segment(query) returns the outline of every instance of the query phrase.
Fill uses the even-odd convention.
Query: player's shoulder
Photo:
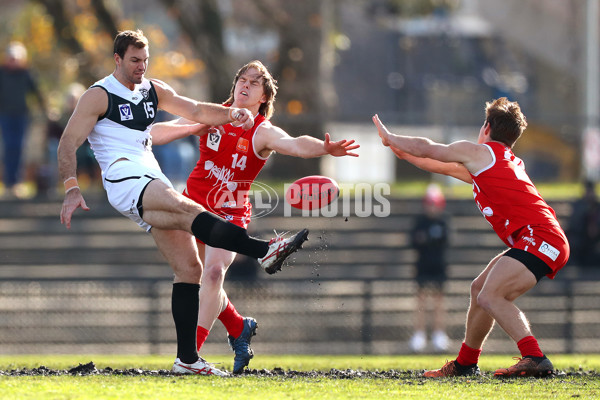
[[[288,136],[288,134],[281,128],[271,123],[270,120],[264,119],[262,121],[258,122],[258,126],[255,132],[257,135],[272,136]]]
[[[173,96],[177,95],[176,91],[168,84],[160,79],[152,78],[148,80],[152,85],[159,99],[165,100]]]
[[[156,88],[160,90],[161,89],[168,90],[172,90],[171,86],[169,85],[165,82],[159,79],[153,78],[151,78],[147,80],[152,83],[154,86]]]
[[[477,175],[485,169],[487,169],[494,163],[495,155],[491,148],[485,145],[468,141],[462,141],[461,152],[464,156],[462,163],[471,174]]]
[[[97,111],[99,115],[104,113],[108,104],[108,94],[106,90],[101,86],[92,86],[83,93],[78,102],[78,107],[84,107],[90,110]]]
[[[478,158],[485,153],[489,154],[489,149],[484,145],[467,140],[459,140],[453,142],[448,145],[448,149],[454,154],[461,156],[461,160],[456,160],[464,163],[465,162],[474,161],[472,160]]]

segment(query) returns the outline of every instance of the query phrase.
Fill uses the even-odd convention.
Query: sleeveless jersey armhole
[[[269,123],[270,125],[270,121],[269,121],[265,119],[265,120],[261,122],[257,128],[255,130],[253,135],[252,136],[252,147],[254,154],[258,159],[263,160],[267,160],[272,153],[270,153],[268,157],[263,157],[258,154],[256,150],[255,144],[256,136],[258,131],[264,124]]]
[[[151,86],[150,94],[155,102],[157,111],[159,110],[158,103],[159,102],[158,95],[157,91],[156,91],[154,83],[153,84],[152,80],[149,80],[149,82]]]
[[[110,109],[111,109],[111,102],[112,104],[111,96],[107,89],[100,85],[94,85],[89,88],[92,88],[97,87],[102,89],[103,90],[104,90],[107,95],[107,100],[108,98],[107,104],[107,108],[104,114],[98,117],[98,121],[99,121],[107,117],[108,114]]]
[[[492,157],[492,161],[489,164],[478,171],[475,173],[471,175],[476,176],[477,176],[489,169],[495,164],[496,160],[496,156],[492,148],[487,144],[483,144],[490,152]]]

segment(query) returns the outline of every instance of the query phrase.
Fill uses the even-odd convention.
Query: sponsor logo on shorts
[[[129,214],[131,215],[135,215],[137,210],[135,202],[135,200],[132,200],[131,205],[129,209]]]
[[[551,245],[544,241],[543,241],[538,250],[541,253],[549,257],[552,261],[556,261],[557,257],[560,255],[560,251]]]
[[[532,237],[522,237],[523,241],[528,242],[530,245],[535,246],[536,244],[535,239]]]

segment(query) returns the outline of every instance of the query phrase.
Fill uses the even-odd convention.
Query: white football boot
[[[179,374],[187,374],[206,375],[225,376],[229,376],[229,373],[218,369],[208,362],[201,357],[194,363],[192,364],[183,363],[178,357],[175,361],[172,368],[172,372]]]
[[[269,248],[267,254],[263,257],[258,259],[260,266],[269,274],[273,274],[280,270],[283,263],[288,256],[302,247],[302,245],[308,238],[309,229],[303,229],[296,234],[286,239],[282,235],[278,235],[269,242]]]

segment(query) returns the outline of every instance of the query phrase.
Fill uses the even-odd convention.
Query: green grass
[[[426,379],[406,374],[399,379],[374,378],[335,379],[319,375],[309,378],[265,377],[252,375],[229,378],[186,376],[69,376],[0,376],[0,399],[191,399],[202,398],[225,399],[379,399],[385,398],[406,399],[526,399],[600,399],[600,380],[598,374],[590,375],[586,371],[600,371],[600,355],[552,355],[552,360],[557,370],[569,372],[582,370],[582,375],[570,374],[549,379],[532,379],[499,380],[491,377],[489,371],[515,363],[510,356],[493,355],[481,357],[480,366],[488,374],[479,378]],[[257,355],[250,366],[256,369],[272,369],[279,367],[285,370],[308,371],[328,371],[334,368],[342,370],[349,369],[369,371],[418,370],[440,367],[449,356],[291,356]],[[34,368],[43,365],[51,369],[66,369],[93,361],[98,369],[109,367],[116,369],[140,368],[146,370],[169,369],[173,357],[162,356],[61,355],[57,356],[0,356],[0,370],[9,371],[13,369]],[[231,355],[207,357],[214,362],[220,362],[228,370],[231,366]]]

